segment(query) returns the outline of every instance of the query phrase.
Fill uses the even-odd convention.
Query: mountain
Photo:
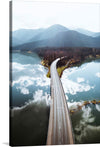
[[[94,33],[93,36],[94,37],[99,37],[100,36],[100,32],[96,32],[98,33]]]
[[[38,29],[34,30],[30,29],[21,29],[13,32],[12,34],[13,42],[13,46],[16,46],[17,45],[26,43],[34,41],[42,40],[51,38],[55,36],[58,32],[66,31],[69,30],[65,27],[57,24],[55,25],[54,25],[48,28],[44,29]],[[19,42],[17,41],[18,39],[19,41]]]
[[[21,30],[17,30],[13,32],[12,33],[12,41],[13,39],[12,43],[13,42],[12,46],[16,46],[16,44],[19,45],[19,44],[23,44],[31,41],[29,40],[36,35],[37,35],[45,30],[43,29],[19,29]]]
[[[18,39],[15,37],[11,37],[11,40],[12,46],[15,46],[19,44],[19,45],[24,43],[22,42]]]
[[[69,30],[65,27],[58,24],[57,24],[55,25],[54,25],[46,29],[41,33],[40,33],[36,36],[35,36],[30,40],[31,42],[34,41],[42,40],[47,39],[54,37],[57,33],[64,31],[68,31]]]
[[[42,40],[35,41],[28,43],[18,46],[17,46],[13,49],[29,50],[34,50],[35,48],[42,47],[95,47],[100,48],[100,36],[98,37],[93,37],[82,34],[72,30],[68,30],[70,31],[65,31],[57,33],[56,35],[51,38]]]
[[[16,46],[21,49],[23,48],[28,49],[32,48],[31,49],[39,47],[73,47],[100,47],[100,32],[96,33],[88,31],[89,30],[81,29],[71,30],[61,25],[57,24],[48,28],[42,29],[22,29],[12,32],[12,46],[16,48]]]
[[[85,35],[93,37],[97,37],[100,36],[100,32],[92,32],[85,29],[78,28],[74,30]]]

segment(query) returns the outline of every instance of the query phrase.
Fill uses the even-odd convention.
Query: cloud
[[[31,85],[33,85],[33,80],[34,82],[35,78],[28,76],[21,76],[21,78],[20,76],[18,80],[14,80],[12,83],[12,86],[16,85],[14,84],[19,84],[21,86],[27,87]]]
[[[37,90],[33,96],[34,99],[37,100],[41,100],[43,95],[43,90],[38,90],[38,92]]]
[[[67,102],[68,106],[68,107],[70,110],[73,109],[77,109],[79,105],[80,107],[84,102],[83,101],[79,102],[73,101],[75,102]]]
[[[96,121],[99,119],[97,113],[99,114],[100,111],[100,105],[98,104],[95,105],[95,107],[90,107],[94,105],[91,104],[89,105],[81,107],[83,108],[71,116],[72,118],[72,124],[74,132],[75,142],[77,144],[81,144],[79,143],[83,144],[86,143],[84,144],[91,143],[100,143],[100,137],[99,139],[100,133],[100,124]],[[71,109],[77,109],[77,105],[81,105],[85,102],[83,101],[79,102],[72,102],[74,103],[68,102],[69,111]],[[96,112],[96,110],[99,111],[99,112]]]
[[[82,113],[80,113],[79,119],[75,125],[74,127],[75,139],[77,143],[84,143],[82,144],[87,143],[95,143],[100,142],[100,138],[98,137],[100,134],[100,126],[96,126],[96,122],[94,126],[94,123],[97,116],[94,115],[93,111],[96,111],[89,106],[85,107],[85,105],[82,109]]]
[[[50,79],[45,76],[47,75],[42,75],[41,77],[37,78],[36,79],[36,86],[38,86],[42,87],[50,85]]]
[[[25,64],[25,65],[15,62],[11,64],[13,65],[12,67],[12,74],[14,74],[13,78],[14,76],[14,78],[12,82],[12,86],[14,86],[16,84],[21,84],[19,85],[27,87],[34,84],[34,82],[35,82],[37,86],[46,86],[50,84],[50,79],[46,77],[46,72],[43,66],[38,64],[30,65],[32,64]],[[19,74],[17,78],[15,77],[15,73],[13,73],[13,72],[17,72],[16,74],[19,72],[20,72],[20,75]],[[23,73],[21,73],[20,71],[24,71],[24,75],[23,77]]]
[[[24,95],[29,94],[29,90],[28,89],[24,87],[25,88],[21,87],[16,88],[19,89],[20,89],[22,94],[26,94]]]
[[[73,95],[77,94],[77,92],[89,91],[89,90],[94,88],[95,87],[91,86],[86,83],[87,84],[81,84],[74,82],[73,81],[66,78],[67,79],[62,78],[62,82],[64,89],[65,93],[69,93]]]
[[[86,80],[84,78],[78,77],[77,80],[78,83],[84,82]]]
[[[37,105],[41,104],[39,105],[44,104],[42,105],[46,106],[50,105],[51,98],[50,94],[46,93],[48,92],[43,93],[43,90],[39,89],[36,91],[35,92],[33,95],[33,99],[32,99],[27,102],[24,103],[26,104],[20,107],[15,107],[12,109],[13,111],[20,110],[25,109],[23,108],[30,107],[32,105]],[[23,93],[26,92],[27,93],[28,92],[27,89],[23,88]]]
[[[73,95],[78,94],[76,93],[81,92],[88,91],[94,88],[94,86],[90,86],[87,81],[85,82],[85,79],[83,77],[79,77],[77,78],[77,82],[75,82],[69,79],[69,76],[75,72],[77,72],[78,69],[79,71],[78,67],[73,67],[75,68],[70,68],[64,71],[63,75],[61,79],[64,89],[65,93],[69,93]],[[83,81],[84,83],[82,83]]]
[[[68,76],[74,73],[78,70],[80,69],[77,67],[72,67],[70,68],[69,68],[65,70],[64,69],[63,76],[69,77]]]
[[[46,87],[50,85],[50,79],[46,77],[46,71],[42,65],[36,64],[33,65],[29,64],[25,64],[25,65],[15,62],[13,63],[12,64],[12,74],[13,80],[10,82],[11,86],[15,86],[17,90],[18,88],[22,94],[29,94],[29,88],[27,87],[34,85],[32,86],[39,87],[43,87],[48,88]]]
[[[31,74],[31,75],[35,75],[36,76],[38,72],[38,75],[40,71],[42,75],[43,74],[45,73],[45,70],[43,66],[39,64],[22,64],[15,62],[14,62],[12,63],[11,64],[12,73],[13,72],[19,73],[18,72],[24,71],[25,74],[27,74],[27,69],[28,71],[28,75]],[[14,74],[15,74],[16,73],[14,73]]]
[[[42,72],[44,72],[44,67],[38,64],[38,66],[36,65],[38,70]]]
[[[23,94],[29,94],[29,88],[27,87],[34,85],[32,86],[40,87],[44,87],[48,88],[46,87],[50,85],[50,79],[48,78],[44,75],[40,77],[35,77],[37,78],[28,76],[22,76],[17,80],[13,81],[11,85],[14,86],[16,86],[16,89],[20,89],[20,92]]]
[[[35,96],[35,97],[38,96],[38,98],[41,96],[41,100],[34,101],[36,100],[30,101],[25,105],[21,107],[16,107],[12,109],[11,110],[11,124],[12,122],[11,136],[12,144],[15,144],[13,145],[18,146],[18,144],[28,146],[33,146],[33,144],[35,144],[39,145],[44,143],[45,145],[46,137],[48,136],[46,136],[48,128],[49,118],[49,106],[47,104],[45,99],[43,98],[42,100],[42,97],[46,97],[42,95],[43,94],[41,90],[38,90]],[[38,138],[41,138],[42,135],[42,140]],[[37,94],[37,93],[41,93],[38,95]]]
[[[100,137],[99,139],[100,133],[100,126],[94,126],[89,124],[85,125],[87,124],[84,124],[84,121],[83,124],[78,125],[75,129],[75,132],[78,132],[75,134],[75,138],[76,142],[80,144],[81,143],[82,144],[86,143],[84,144],[91,143],[100,143]]]
[[[25,70],[27,68],[31,66],[30,64],[26,64],[24,65],[16,62],[12,62],[14,63],[11,63],[11,67],[13,71],[13,72]]]
[[[50,83],[50,79],[45,76],[47,75],[41,75],[41,77],[35,77],[27,76],[23,76],[19,77],[19,79],[18,80],[14,80],[12,83],[12,86],[16,85],[14,84],[19,84],[21,86],[27,87],[33,85],[35,81],[36,85],[37,86],[41,86],[39,87],[48,86]]]
[[[43,90],[38,89],[35,93],[34,95],[33,93],[33,97],[34,101],[38,101],[45,100],[47,105],[49,104],[50,100],[50,93],[49,95],[46,91],[43,95]]]
[[[83,111],[82,120],[83,121],[87,123],[91,123],[94,122],[95,118],[91,112],[92,112],[92,108],[88,107],[86,108],[84,105],[82,108]]]
[[[100,72],[97,72],[96,75],[99,79],[100,77]]]
[[[96,108],[100,113],[100,105],[96,104]]]

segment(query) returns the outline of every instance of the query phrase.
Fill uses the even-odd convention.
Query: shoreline
[[[97,60],[98,59],[100,59],[100,55],[96,55],[96,57],[90,56],[86,57],[83,61],[77,60],[76,61],[73,59],[69,59],[71,60],[71,64],[70,62],[68,66],[64,65],[60,67],[59,64],[57,68],[58,74],[61,78],[62,75],[64,70],[70,67],[73,67],[78,66],[78,67],[82,65],[84,63],[86,63]],[[50,66],[48,65],[49,61],[47,60],[41,60],[41,65],[42,65],[48,69],[47,75],[46,75],[49,79],[50,77]],[[65,63],[67,64],[69,61],[69,60]]]

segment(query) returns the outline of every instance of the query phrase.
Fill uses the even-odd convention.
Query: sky
[[[45,2],[21,1],[13,1],[13,5],[12,9],[13,13],[12,20],[13,25],[12,29],[13,31],[16,30],[24,28],[25,29],[29,29],[46,28],[52,26],[50,25],[58,24],[62,25],[68,28],[81,28],[89,30],[95,32],[100,32],[100,4],[75,3],[71,3],[51,2]]]

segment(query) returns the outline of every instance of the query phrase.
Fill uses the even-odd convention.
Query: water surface
[[[12,53],[12,57],[10,62],[11,64],[11,79],[10,83],[11,93],[11,109],[12,107],[11,114],[11,141],[13,145],[42,145],[46,144],[46,140],[48,127],[49,116],[50,94],[50,79],[46,77],[47,69],[41,65],[41,60],[37,54],[21,53]],[[100,60],[92,61],[88,63],[85,63],[78,67],[69,68],[64,71],[61,79],[64,89],[66,96],[66,101],[67,99],[69,109],[76,108],[78,104],[82,104],[85,101],[100,100]],[[98,104],[94,105],[90,104],[73,114],[71,117],[75,140],[75,143],[93,143],[100,142],[99,135],[100,137],[100,105]]]
[[[93,100],[100,101],[100,59],[87,63],[85,63],[79,67],[75,67],[67,69],[63,72],[63,75],[61,79],[63,84],[64,89],[68,103],[69,109],[77,109],[77,106],[82,104],[84,101],[91,101]],[[72,124],[74,133],[75,141],[75,143],[96,143],[100,143],[100,104],[95,104],[97,105],[91,104],[88,105],[83,107],[82,110],[80,110],[71,115]]]

